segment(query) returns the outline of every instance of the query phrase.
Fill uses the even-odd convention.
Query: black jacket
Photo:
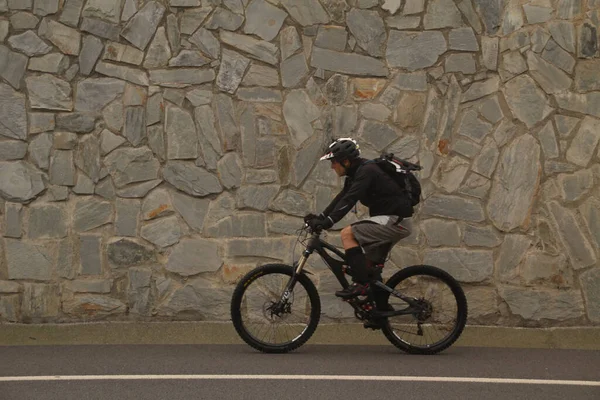
[[[396,215],[402,218],[410,217],[413,213],[411,204],[406,192],[384,171],[374,163],[363,164],[368,160],[360,158],[349,167],[342,191],[337,195],[322,213],[335,223],[342,219],[358,201],[369,208],[369,216],[388,215]]]

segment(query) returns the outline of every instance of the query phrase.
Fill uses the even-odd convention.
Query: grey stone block
[[[102,235],[80,235],[79,240],[80,266],[80,275],[103,275],[102,260]]]
[[[596,268],[593,268],[580,275],[580,279],[583,295],[586,301],[587,307],[587,315],[590,320],[596,323],[600,321],[600,269]]]
[[[181,17],[180,24],[180,34],[191,35],[199,28],[206,18],[213,10],[211,7],[203,7],[197,8],[185,9]]]
[[[511,143],[509,147],[504,150],[500,158],[500,164],[494,177],[494,181],[487,206],[488,215],[498,229],[505,231],[510,231],[514,228],[527,223],[536,192],[540,183],[539,171],[540,167],[540,147],[537,141],[530,135],[523,135]],[[521,155],[525,153],[530,155],[525,161]]]
[[[56,128],[62,130],[79,133],[88,133],[94,130],[95,124],[95,119],[94,115],[90,113],[80,112],[75,112],[73,113],[60,113],[56,115]]]
[[[7,46],[0,45],[0,76],[8,82],[14,89],[21,89],[21,81],[24,75],[28,61],[28,56],[11,51]]]
[[[122,187],[128,184],[136,182],[142,182],[156,179],[158,176],[159,162],[148,148],[144,147],[134,149],[130,148],[122,148],[114,150],[104,159],[104,163],[112,177],[114,182],[117,187]]]
[[[585,236],[573,212],[561,206],[557,202],[553,201],[547,205],[553,221],[558,230],[559,236],[574,269],[581,269],[595,264],[597,260],[593,247],[589,241]]]
[[[389,72],[387,67],[383,62],[378,59],[371,57],[353,53],[345,53],[314,47],[311,59],[311,66],[317,68],[352,75],[365,76],[387,76]],[[388,63],[392,66],[398,66],[395,60],[399,59],[392,52],[388,46]]]
[[[13,140],[6,140],[4,141],[0,141],[0,161],[6,161],[19,160],[24,158],[27,152],[28,146],[26,142],[19,141]]]
[[[77,27],[78,26],[84,2],[84,0],[65,0],[59,19],[62,23],[66,24],[73,27]]]
[[[63,302],[63,311],[67,314],[74,316],[85,314],[87,315],[88,319],[101,319],[111,315],[118,315],[124,313],[126,309],[126,305],[120,301],[114,298],[96,295],[84,295],[82,296],[77,296],[72,299]]]
[[[131,268],[128,272],[129,277],[128,296],[128,301],[130,312],[142,315],[150,315],[151,289],[152,270],[145,268]]]
[[[480,222],[485,219],[483,209],[480,202],[475,200],[463,198],[456,196],[451,196],[438,194],[434,194],[423,202],[421,212],[424,215],[428,215],[455,219],[476,222]]]
[[[344,52],[346,48],[348,34],[345,27],[321,25],[318,30],[314,45],[320,48],[332,50],[340,52]],[[296,49],[290,45],[290,47],[287,51],[287,55],[284,59],[289,57]],[[293,41],[294,36],[290,37]],[[295,29],[291,32],[296,32]],[[297,46],[299,49],[299,43]]]
[[[6,254],[6,260],[8,268],[8,279],[14,280],[23,279],[46,281],[51,279],[53,267],[53,252],[50,245],[34,243],[26,241],[14,239],[5,239],[4,243]],[[53,302],[53,299],[48,300]]]
[[[266,236],[265,221],[265,215],[258,213],[248,214],[250,213],[240,213],[240,214],[229,217],[220,221],[216,224],[211,226],[206,229],[207,234],[211,237],[262,237]]]
[[[259,186],[242,186],[237,192],[237,203],[239,208],[244,208],[246,207],[261,211],[265,211],[269,205],[273,200],[279,191],[280,185],[261,185]]]
[[[312,202],[309,196],[301,192],[290,190],[285,190],[280,193],[273,201],[271,208],[277,211],[282,211],[288,214],[299,216],[305,216],[312,208]]]
[[[28,12],[20,11],[16,12],[10,16],[10,24],[12,28],[16,30],[35,29],[39,23],[40,19],[34,15]],[[8,26],[6,28],[6,32],[4,35],[5,38],[8,33]],[[8,25],[8,21],[6,21]]]
[[[240,28],[244,21],[244,17],[221,7],[217,7],[211,16],[208,20],[205,25],[207,29],[215,30],[220,29],[231,31],[235,31]]]
[[[223,43],[231,46],[237,49],[247,53],[252,57],[265,62],[269,64],[274,65],[278,63],[278,50],[277,46],[269,42],[255,39],[250,36],[233,33],[225,31],[220,32],[220,38]]]
[[[141,50],[144,50],[155,32],[163,16],[165,10],[164,6],[156,1],[149,1],[131,18],[121,33],[124,38]]]
[[[26,84],[29,94],[29,99],[32,109],[41,109],[65,111],[72,111],[73,107],[72,94],[72,90],[70,84],[65,81],[48,74],[44,74],[37,76],[31,76],[26,79]]]
[[[81,43],[81,34],[78,30],[71,28],[53,20],[48,17],[45,17],[40,24],[39,31],[40,36],[47,39],[52,42],[55,46],[59,48],[62,53],[75,56],[79,55]]]
[[[425,251],[423,263],[427,265],[432,265],[442,269],[448,272],[456,279],[461,282],[481,282],[491,278],[493,273],[493,252],[489,250],[444,249],[433,249]]]
[[[48,238],[61,238],[66,237],[68,230],[67,212],[64,206],[56,205],[36,205],[29,208],[29,214],[28,237],[33,239]]]
[[[23,318],[30,321],[40,322],[47,318],[57,317],[60,310],[60,290],[57,284],[24,283],[24,289],[22,305],[21,309]]]
[[[188,276],[195,275],[202,272],[216,271],[220,268],[223,262],[218,253],[218,247],[216,242],[204,239],[196,239],[184,238],[174,248],[165,267],[169,271],[184,276]]]
[[[57,272],[59,277],[67,279],[72,279],[76,276],[77,272],[74,265],[73,261],[74,255],[74,249],[73,242],[71,238],[67,238],[60,241],[58,245]]]
[[[190,163],[179,161],[169,161],[163,169],[163,178],[177,188],[193,196],[200,197],[206,196],[212,193],[220,193],[223,188],[217,177],[204,169],[196,166]]]
[[[55,126],[55,118],[53,113],[47,113],[29,112],[29,134],[41,133],[54,130]]]
[[[188,196],[185,195],[179,192],[172,193],[173,205],[178,212],[192,229],[198,232],[202,232],[204,226],[204,222],[211,201],[207,199],[200,199]]]
[[[78,232],[83,232],[88,231],[108,223],[112,222],[113,216],[113,208],[111,203],[100,200],[94,197],[84,197],[78,201],[75,205],[73,216],[74,219],[73,224],[74,229]]]
[[[73,158],[73,151],[67,150],[55,150],[51,158],[50,165],[50,183],[57,185],[70,186],[74,186],[76,182],[75,168]]]
[[[295,26],[288,26],[281,31],[280,36],[280,42],[281,60],[283,61],[292,55],[303,46],[302,45],[299,34]]]
[[[500,287],[499,294],[508,305],[512,313],[520,316],[527,320],[533,320],[538,321],[543,319],[554,320],[565,320],[582,317],[584,313],[583,299],[579,290],[571,290],[563,291],[548,289],[537,289],[513,287]]]
[[[13,322],[19,322],[21,303],[19,295],[6,295],[4,296],[0,296],[0,321]]]
[[[148,223],[141,228],[140,235],[142,237],[160,248],[165,248],[177,243],[182,235],[182,232],[176,216],[170,216]]]
[[[137,232],[138,220],[140,212],[140,201],[133,199],[117,199],[116,204],[115,231],[117,236],[129,236],[133,237],[137,236]]]
[[[385,44],[387,37],[385,26],[383,20],[380,16],[377,11],[363,10],[359,10],[355,8],[346,14],[346,23],[350,31],[356,40],[358,45],[367,52],[370,56],[380,57],[384,55]]]
[[[362,139],[372,145],[379,152],[389,145],[399,137],[398,134],[392,125],[387,124],[374,121],[364,121],[359,129],[359,134]]]
[[[502,237],[493,229],[495,228],[489,226],[483,227],[467,224],[464,231],[464,240],[465,244],[470,247],[495,247],[499,246],[502,242]]]
[[[111,279],[79,279],[77,280],[69,281],[64,284],[65,289],[74,293],[110,293],[113,280]]]
[[[7,41],[13,49],[25,54],[30,57],[43,55],[48,53],[51,51],[52,47],[48,45],[41,39],[31,30],[29,30],[21,34],[11,36]]]
[[[192,85],[197,85],[213,81],[215,78],[215,73],[213,69],[201,69],[189,68],[183,69],[172,70],[150,70],[150,82],[155,85],[177,88],[180,87],[186,87]]]
[[[281,3],[291,17],[303,26],[309,26],[317,24],[325,24],[330,21],[330,17],[318,0],[280,0]]]
[[[421,228],[427,239],[428,245],[432,247],[447,246],[452,246],[456,247],[460,246],[461,238],[461,229],[459,225],[456,221],[447,221],[436,219],[427,219],[421,223]]]
[[[6,179],[0,179],[0,196],[6,200],[18,202],[27,202],[35,197],[47,187],[42,178],[43,174],[32,165],[24,161],[17,161],[4,163],[0,167],[0,176],[12,177],[10,180]]]
[[[309,69],[307,64],[306,59],[303,54],[299,54],[290,57],[281,63],[281,78],[283,87],[287,88],[291,88],[296,87],[302,83],[309,73]]]
[[[255,34],[264,40],[269,41],[273,40],[277,35],[283,23],[287,16],[287,13],[264,0],[252,0],[248,5],[245,11],[246,22],[244,26],[244,33],[249,34]]]
[[[112,268],[116,268],[123,267],[127,268],[151,263],[156,261],[156,255],[153,248],[142,245],[131,239],[124,238],[108,243],[106,253]]]
[[[22,234],[22,228],[23,206],[17,203],[11,203],[7,202],[5,205],[4,216],[5,221],[4,224],[4,231],[3,236],[13,238],[21,238]]]
[[[86,76],[90,74],[93,71],[97,61],[98,60],[103,49],[103,45],[101,40],[94,36],[90,35],[86,35],[83,39],[82,49],[79,55],[79,59],[80,73]]]

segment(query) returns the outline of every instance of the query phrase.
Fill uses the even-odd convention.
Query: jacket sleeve
[[[363,198],[369,187],[370,186],[373,175],[368,172],[369,167],[363,167],[358,169],[350,185],[340,193],[341,197],[335,204],[334,208],[326,215],[330,218],[334,224],[343,218],[351,209],[355,205],[359,199]]]
[[[333,210],[336,205],[344,195],[347,190],[347,185],[344,185],[343,189],[339,192],[331,202],[325,209],[322,213],[323,216],[328,217],[329,215]]]

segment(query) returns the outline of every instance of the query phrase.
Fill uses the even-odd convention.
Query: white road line
[[[365,376],[343,375],[69,375],[64,376],[22,376],[0,377],[0,382],[60,381],[93,381],[116,380],[316,380],[339,381],[394,381],[419,382],[478,383],[511,384],[550,385],[595,386],[600,386],[600,381],[566,380],[528,379],[458,377],[401,376]]]

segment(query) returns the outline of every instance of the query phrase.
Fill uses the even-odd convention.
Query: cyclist
[[[409,217],[413,215],[413,208],[406,192],[384,171],[374,163],[364,164],[367,160],[361,157],[358,143],[353,138],[339,138],[329,145],[326,153],[319,160],[329,160],[332,168],[338,176],[346,176],[343,188],[324,211],[319,215],[309,214],[304,217],[305,222],[313,229],[329,229],[346,215],[358,201],[368,207],[370,217],[354,223],[342,229],[341,237],[347,260],[351,270],[353,283],[347,288],[336,292],[336,296],[347,299],[366,294],[365,284],[369,282],[369,273],[367,267],[367,257],[374,262],[381,262],[394,245],[400,240],[410,235],[411,226]]]

